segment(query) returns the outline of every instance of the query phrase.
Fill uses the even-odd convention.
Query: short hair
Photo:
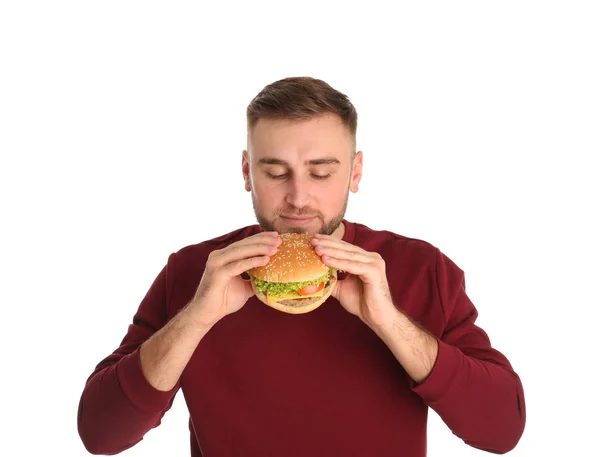
[[[260,91],[249,104],[246,111],[248,136],[261,118],[275,120],[306,120],[330,113],[337,115],[348,130],[351,136],[354,148],[356,147],[357,111],[347,96],[320,79],[309,77],[288,77],[269,84]]]

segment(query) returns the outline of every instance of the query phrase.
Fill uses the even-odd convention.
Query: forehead
[[[284,120],[260,119],[255,126],[248,138],[248,149],[254,159],[265,157],[272,157],[289,161],[314,159],[323,156],[331,156],[340,158],[348,157],[352,148],[352,139],[350,133],[339,117],[333,114],[329,114],[305,120]]]

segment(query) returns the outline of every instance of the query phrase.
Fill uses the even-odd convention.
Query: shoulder
[[[422,239],[403,235],[387,230],[374,230],[364,225],[356,224],[355,244],[368,251],[377,252],[383,257],[389,270],[396,273],[401,272],[410,276],[426,277],[438,284],[438,287],[454,286],[464,284],[465,276],[464,270],[437,246],[432,243]]]
[[[435,264],[440,253],[439,248],[430,242],[419,238],[403,235],[390,230],[380,229],[373,229],[363,224],[355,223],[355,231],[354,244],[368,251],[377,252],[386,259],[392,259],[400,257],[411,262]]]

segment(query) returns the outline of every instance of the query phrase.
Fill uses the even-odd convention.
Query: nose
[[[290,205],[297,208],[302,208],[308,206],[309,200],[309,194],[308,183],[300,177],[295,176],[287,181],[289,186],[286,197],[286,202]]]

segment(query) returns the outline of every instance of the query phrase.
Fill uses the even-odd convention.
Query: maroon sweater
[[[428,406],[437,412],[453,433],[472,446],[498,454],[511,450],[521,438],[525,422],[525,404],[521,381],[503,354],[492,348],[485,332],[474,324],[478,313],[465,292],[464,272],[435,247],[426,242],[346,222],[345,241],[381,254],[386,262],[389,283],[396,305],[439,339],[439,353],[431,374],[421,384],[415,385],[381,339],[359,319],[345,311],[333,296],[313,312],[294,316],[274,310],[252,297],[241,310],[219,321],[201,341],[176,386],[169,393],[156,390],[146,380],[141,370],[138,347],[190,301],[200,280],[209,253],[261,230],[252,225],[215,239],[186,247],[173,254],[144,297],[118,350],[99,363],[85,385],[78,411],[78,431],[89,452],[112,455],[137,444],[150,429],[157,427],[181,387],[190,415],[191,449],[192,457],[338,456],[419,457],[426,456],[426,429]]]

